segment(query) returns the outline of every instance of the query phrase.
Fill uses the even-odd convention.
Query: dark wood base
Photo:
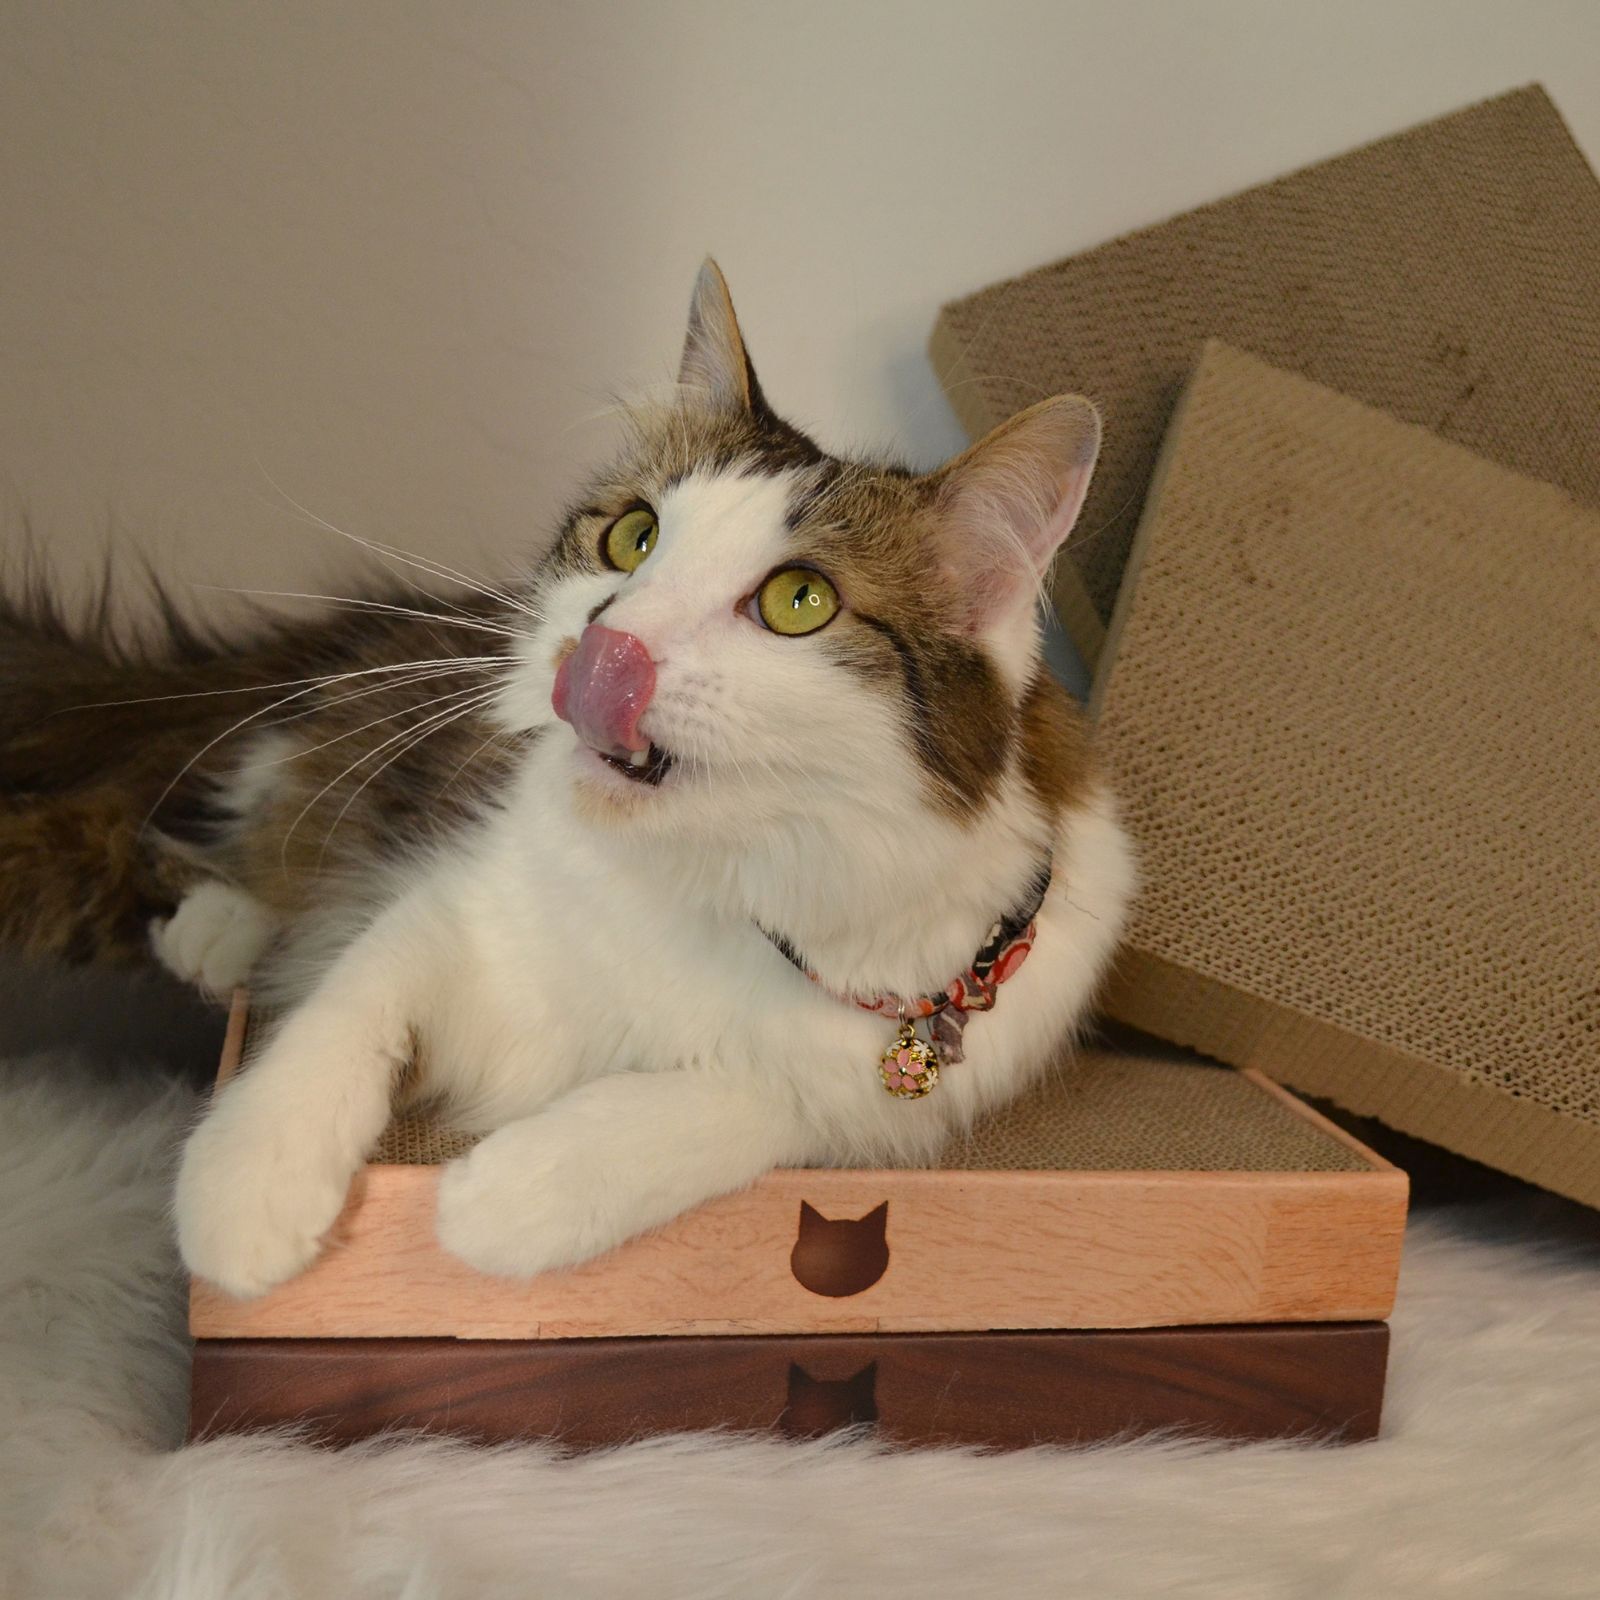
[[[1079,1444],[1159,1430],[1240,1440],[1311,1436],[1357,1441],[1377,1435],[1384,1387],[1389,1330],[1382,1322],[1081,1332],[602,1339],[551,1341],[416,1339],[200,1340],[195,1349],[191,1438],[299,1422],[328,1443],[347,1443],[392,1427],[417,1427],[488,1443],[550,1437],[574,1446],[610,1445],[649,1435],[715,1428],[811,1436],[855,1423],[875,1423],[880,1436],[899,1443],[1020,1447],[1038,1443]]]

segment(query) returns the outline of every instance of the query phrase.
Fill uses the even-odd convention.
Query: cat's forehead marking
[[[764,571],[783,556],[788,537],[788,510],[795,488],[792,474],[755,472],[736,467],[720,470],[697,469],[685,475],[665,491],[658,507],[663,555],[674,569],[721,573],[737,582]]]
[[[765,410],[759,413],[700,407],[691,404],[667,407],[636,407],[630,414],[633,436],[630,454],[632,468],[664,489],[694,472],[737,472],[746,475],[775,475],[815,469],[830,459],[808,436]]]

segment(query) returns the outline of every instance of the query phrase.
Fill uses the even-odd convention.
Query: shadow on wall
[[[9,955],[0,958],[0,1055],[17,1056],[41,1051],[70,1050],[108,1073],[128,1063],[154,1067],[197,1084],[209,1083],[219,1054],[225,1026],[225,1012],[202,1001],[194,992],[159,971],[136,973],[102,969],[68,969],[31,964]]]

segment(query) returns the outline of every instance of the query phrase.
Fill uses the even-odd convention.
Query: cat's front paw
[[[241,889],[218,880],[200,884],[185,896],[172,917],[151,921],[149,933],[153,952],[172,973],[211,995],[224,998],[233,988],[242,985],[274,936],[278,921],[266,906]]]
[[[496,1276],[525,1277],[580,1263],[622,1242],[632,1231],[622,1213],[614,1174],[611,1183],[582,1153],[560,1148],[564,1141],[534,1120],[498,1130],[443,1170],[438,1188],[437,1236],[445,1249],[479,1271]]]
[[[190,1271],[239,1298],[258,1296],[302,1271],[316,1257],[324,1237],[344,1206],[350,1173],[313,1156],[310,1141],[290,1138],[285,1130],[256,1128],[225,1117],[212,1117],[200,1126],[185,1148],[176,1186],[174,1207],[180,1253]]]

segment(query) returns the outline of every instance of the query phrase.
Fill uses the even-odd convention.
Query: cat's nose
[[[592,623],[582,632],[576,649],[559,664],[551,703],[557,716],[571,724],[582,741],[603,753],[623,759],[648,746],[649,740],[640,734],[638,726],[655,690],[656,665],[644,643],[636,636]]]

